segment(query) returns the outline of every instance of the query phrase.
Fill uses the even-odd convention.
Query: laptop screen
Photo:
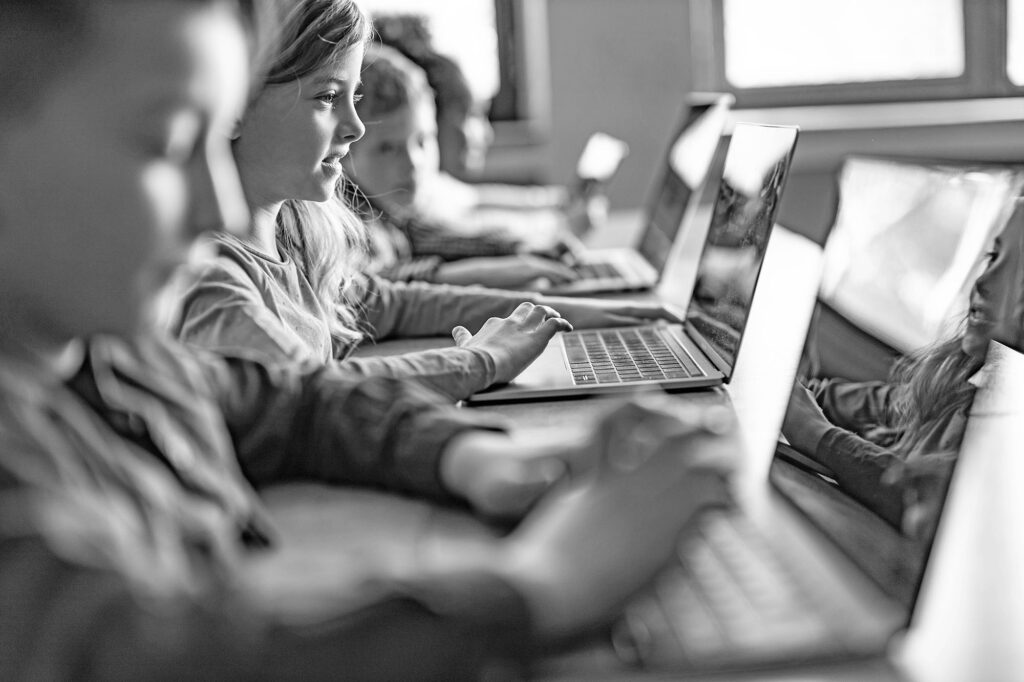
[[[701,102],[691,96],[667,152],[661,173],[648,202],[646,225],[637,250],[658,272],[664,272],[673,243],[704,183],[722,136],[733,96],[725,94],[704,95]]]
[[[832,433],[813,448],[780,440],[769,474],[773,487],[823,534],[830,544],[841,551],[885,593],[905,608],[907,622],[915,605],[960,448],[973,393],[967,393],[953,418],[929,431],[918,428],[917,438],[896,442],[891,427],[869,421],[869,409],[860,410],[861,424],[851,420],[843,424],[851,430]],[[803,391],[803,384],[834,420],[841,421],[836,401],[838,397],[850,407],[859,399],[867,406],[878,389],[874,382],[861,383],[800,376],[801,384],[794,386],[794,391]],[[886,467],[876,465],[879,461],[894,463]]]
[[[732,133],[704,247],[696,268],[696,281],[686,315],[689,326],[698,333],[693,335],[704,352],[720,360],[727,380],[731,375],[749,313],[751,304],[797,139],[797,127],[737,123]]]

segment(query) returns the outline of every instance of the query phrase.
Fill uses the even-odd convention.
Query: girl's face
[[[422,97],[415,101],[384,115],[374,116],[372,121],[368,121],[364,138],[354,146],[346,168],[364,193],[385,205],[408,207],[416,202],[418,192],[425,182],[437,172],[439,163],[434,110]]]
[[[43,84],[31,115],[4,122],[0,132],[0,305],[14,323],[15,338],[61,344],[73,337],[97,333],[131,334],[145,317],[152,295],[163,286],[199,232],[214,229],[246,229],[248,215],[229,147],[229,126],[244,102],[249,67],[245,39],[236,16],[222,5],[152,0],[142,3],[93,3],[95,33],[76,64]]]
[[[989,262],[972,289],[970,300],[970,311],[961,345],[964,352],[974,357],[984,358],[990,340],[995,339],[1016,346],[1020,341],[1019,337],[1021,325],[1018,306],[1022,296],[1022,287],[1024,243],[1024,212],[1019,211],[996,240],[989,256]]]
[[[339,60],[307,76],[285,84],[267,86],[243,116],[234,149],[246,195],[252,206],[289,200],[325,201],[332,197],[342,174],[341,160],[349,153],[350,145],[362,137],[365,129],[355,110],[355,93],[360,81],[363,47],[357,46],[345,52]]]

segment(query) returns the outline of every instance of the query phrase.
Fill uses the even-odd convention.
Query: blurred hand
[[[821,439],[832,426],[809,390],[797,381],[792,391],[782,427],[783,434],[792,446],[803,453],[813,456]]]
[[[566,635],[585,627],[601,624],[615,615],[623,602],[646,584],[668,562],[684,529],[705,507],[729,504],[727,478],[732,466],[735,443],[731,413],[721,407],[701,408],[667,400],[656,405],[629,403],[611,412],[600,423],[590,443],[598,458],[592,474],[544,497],[509,538],[496,570],[526,597],[537,632],[546,637]]]
[[[577,279],[577,273],[565,264],[555,260],[525,254],[509,256],[470,258],[445,263],[437,270],[436,281],[443,283],[462,285],[470,285],[477,284],[491,287],[504,288],[536,289]]]
[[[652,303],[633,301],[614,301],[595,299],[541,296],[537,302],[557,308],[577,329],[638,325],[649,323],[653,320],[664,319],[671,322],[682,323],[684,312],[675,310],[672,306],[661,303]]]
[[[517,433],[510,435],[474,430],[461,435],[452,441],[442,458],[441,477],[448,489],[468,500],[476,511],[486,516],[505,519],[522,517],[547,491],[559,482],[581,476],[593,466],[595,458],[592,449],[569,437],[559,442],[539,442],[528,435]]]
[[[494,359],[496,370],[495,383],[508,383],[524,369],[543,351],[556,332],[571,331],[573,326],[550,307],[524,301],[506,318],[491,317],[474,336],[463,326],[454,327],[452,334],[457,346],[469,348],[476,348],[488,353]]]
[[[585,245],[573,234],[563,230],[552,236],[537,242],[523,242],[520,252],[544,258],[558,260],[565,264],[573,265],[586,251]]]

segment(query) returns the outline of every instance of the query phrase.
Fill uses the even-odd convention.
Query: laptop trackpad
[[[509,384],[507,388],[542,388],[574,386],[571,375],[565,361],[563,347],[560,335],[556,335],[549,343],[540,356]]]

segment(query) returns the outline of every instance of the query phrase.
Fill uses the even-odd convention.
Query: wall
[[[628,141],[632,151],[609,190],[613,210],[640,206],[685,92],[692,90],[692,63],[689,51],[689,17],[687,0],[546,0],[551,74],[551,127],[540,146],[515,150],[513,163],[529,169],[528,174],[536,179],[562,183],[571,176],[577,156],[589,132],[600,129]],[[781,211],[782,222],[816,239],[822,239],[834,206],[831,174],[844,154],[854,152],[1024,161],[1024,124],[1018,122],[910,127],[869,127],[854,119],[850,131],[838,126],[822,130],[814,129],[814,121],[786,120],[805,125]],[[737,116],[746,120],[758,120],[754,111],[752,116]]]
[[[652,178],[654,166],[681,106],[683,95],[692,89],[688,47],[689,23],[687,3],[675,0],[548,0],[549,38],[550,42],[552,130],[545,154],[550,180],[559,181],[571,177],[577,157],[590,133],[599,129],[629,142],[631,152],[609,190],[613,208],[639,205]]]

